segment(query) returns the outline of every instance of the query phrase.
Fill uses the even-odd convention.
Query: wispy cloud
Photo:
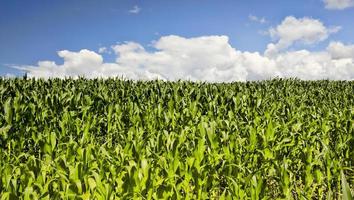
[[[111,54],[111,51],[106,47],[101,47],[98,49],[98,53],[103,54],[107,53],[105,54]]]
[[[268,22],[264,17],[258,17],[254,15],[250,14],[248,17],[250,21],[256,22],[259,23],[264,24]]]
[[[326,9],[335,10],[341,10],[352,7],[354,6],[354,0],[324,0],[325,6]]]
[[[129,13],[136,14],[137,14],[142,10],[139,6],[135,5],[132,9],[129,10]]]
[[[3,77],[8,78],[14,78],[17,76],[11,73],[5,73],[7,74],[3,75]]]

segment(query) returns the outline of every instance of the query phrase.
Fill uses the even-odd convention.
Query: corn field
[[[295,79],[278,79],[266,81],[237,83],[199,83],[184,81],[173,82],[153,81],[133,81],[117,79],[59,79],[39,80],[20,78],[8,79],[0,78],[0,101],[2,108],[0,115],[0,199],[192,199],[351,199],[350,190],[354,185],[354,82],[342,81],[302,81]]]

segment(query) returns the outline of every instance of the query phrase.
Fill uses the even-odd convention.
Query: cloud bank
[[[52,61],[41,61],[35,66],[17,66],[22,70],[27,71],[28,76],[44,78],[53,77],[73,77],[84,76],[88,78],[103,77],[122,77],[135,80],[139,79],[148,80],[154,79],[173,80],[185,80],[219,82],[225,82],[267,79],[277,77],[286,78],[295,77],[308,80],[324,79],[343,80],[352,80],[354,76],[354,45],[349,45],[338,42],[331,42],[325,50],[316,52],[311,52],[307,50],[288,51],[287,48],[296,43],[306,45],[324,41],[333,33],[339,30],[339,27],[329,28],[316,19],[287,17],[277,27],[269,29],[269,33],[274,40],[274,43],[269,44],[264,53],[241,51],[231,46],[228,37],[223,35],[204,36],[191,38],[187,38],[175,35],[164,36],[152,43],[153,51],[146,50],[141,44],[134,42],[127,42],[111,47],[117,57],[114,63],[105,62],[100,54],[86,49],[76,52],[64,50],[58,52],[59,57],[63,58],[64,63],[59,65]]]

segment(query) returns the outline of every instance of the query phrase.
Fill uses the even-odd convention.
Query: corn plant
[[[212,83],[179,81],[175,82],[151,81],[136,81],[116,79],[24,79],[20,78],[8,79],[0,78],[0,85],[0,159],[0,199],[255,199],[352,199],[351,189],[354,185],[354,81],[303,81],[295,79],[279,79],[254,82]]]

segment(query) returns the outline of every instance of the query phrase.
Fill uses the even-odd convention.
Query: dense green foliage
[[[240,83],[223,83],[216,84],[184,82],[141,81],[137,82],[113,79],[103,80],[70,79],[28,80],[18,79],[0,79],[0,102],[3,109],[0,113],[0,199],[36,199],[40,198],[55,199],[164,199],[168,198],[177,199],[277,199],[341,199],[343,190],[350,196],[350,188],[354,183],[354,82],[280,80]]]

